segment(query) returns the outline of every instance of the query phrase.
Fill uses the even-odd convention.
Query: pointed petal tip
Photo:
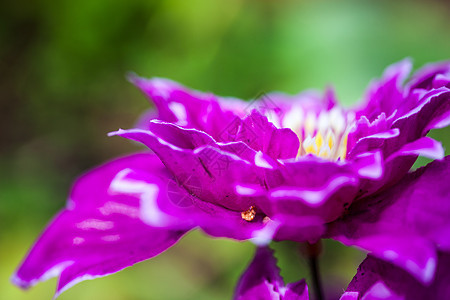
[[[119,128],[118,130],[107,133],[107,136],[110,137],[119,135],[120,136],[124,131],[123,129]]]
[[[138,74],[132,71],[128,71],[125,75],[126,80],[135,85],[137,84],[137,83],[141,78]]]
[[[20,288],[25,290],[30,288],[36,285],[37,283],[46,281],[52,278],[57,277],[68,267],[73,264],[73,261],[63,261],[46,270],[44,273],[37,272],[30,264],[30,260],[25,260],[19,267],[16,272],[11,275],[10,279],[13,284]]]
[[[10,278],[10,282],[21,289],[26,290],[30,288],[33,285],[29,283],[29,282],[22,279],[18,276],[17,272],[16,272],[12,274]]]
[[[399,82],[397,83],[401,84],[404,81],[411,71],[412,69],[413,63],[413,59],[409,57],[407,57],[402,60],[387,67],[384,73],[384,76],[388,77],[399,76],[398,78]]]
[[[140,76],[136,73],[132,71],[130,71],[125,74],[126,79],[131,83],[141,89],[145,87],[149,88],[152,87],[162,88],[166,88],[166,89],[171,86],[178,86],[180,85],[176,82],[172,80],[166,78],[160,77],[154,77],[148,78]]]
[[[411,155],[427,157],[427,158],[440,160],[444,158],[445,154],[445,151],[443,147],[441,142],[435,140],[429,137],[423,137],[402,147],[398,152],[398,154],[403,155]]]

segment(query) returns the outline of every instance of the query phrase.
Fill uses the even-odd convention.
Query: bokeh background
[[[126,72],[133,71],[143,76],[163,76],[179,81],[191,87],[224,95],[250,99],[261,92],[277,90],[295,93],[308,88],[322,89],[330,83],[334,85],[341,101],[346,105],[357,102],[371,78],[379,76],[387,65],[409,56],[414,59],[416,69],[426,63],[450,58],[450,1],[350,1],[320,0],[300,1],[278,0],[127,0],[33,0],[5,0],[0,6],[0,299],[51,299],[56,283],[55,279],[38,285],[26,293],[9,284],[9,276],[52,215],[64,206],[67,193],[74,178],[84,171],[113,157],[142,149],[125,139],[106,137],[107,132],[132,126],[137,116],[149,106],[147,101],[125,78]],[[237,279],[252,258],[254,245],[221,239],[211,239],[197,232],[188,235],[177,245],[160,256],[108,277],[81,283],[62,295],[59,299],[230,299]],[[346,286],[364,255],[334,242],[326,242],[321,267],[330,294],[336,297]],[[297,246],[292,243],[275,244],[282,274],[288,282],[308,276],[307,263],[298,253]],[[449,148],[449,130],[431,133]]]

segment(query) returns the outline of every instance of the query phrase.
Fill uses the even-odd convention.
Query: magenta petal
[[[164,167],[154,155],[146,154],[133,155],[110,162],[89,172],[78,180],[73,187],[68,207],[59,214],[50,224],[40,237],[16,272],[12,279],[15,284],[25,288],[43,280],[56,276],[60,276],[56,296],[80,281],[107,275],[159,254],[174,244],[190,227],[184,226],[184,230],[165,228],[153,228],[142,222],[139,217],[141,205],[140,198],[135,195],[127,193],[119,193],[111,189],[111,183],[114,177],[123,170],[131,169],[144,170],[163,179],[166,175]],[[160,184],[157,180],[154,184],[156,190]],[[160,196],[157,191],[153,196]]]
[[[142,113],[135,123],[135,128],[143,129],[147,130],[149,127],[151,119],[152,120],[156,119],[158,115],[154,108],[151,108]]]
[[[438,89],[432,90],[420,97],[419,101],[406,113],[394,121],[392,126],[400,129],[401,135],[399,141],[403,143],[411,141],[426,134],[429,130],[434,128],[431,124],[435,124],[437,119],[438,123],[442,122],[442,116],[447,114],[450,109],[449,98],[450,100],[450,89],[443,87]]]
[[[391,186],[400,180],[409,170],[419,156],[427,157],[433,159],[442,159],[444,156],[444,150],[440,142],[428,137],[423,137],[406,144],[397,151],[391,154],[384,162],[384,174],[381,180],[366,182],[364,190],[366,192],[365,196],[378,192]]]
[[[251,223],[243,220],[239,211],[233,211],[211,203],[203,201],[188,193],[183,184],[192,188],[198,188],[197,183],[190,179],[186,182],[182,183],[173,178],[168,179],[164,186],[159,186],[159,193],[166,197],[149,197],[157,180],[141,170],[126,169],[118,173],[112,182],[110,190],[115,192],[132,194],[140,197],[140,201],[139,216],[144,222],[153,227],[183,228],[199,227],[208,234],[218,237],[226,237],[241,240],[251,239],[255,244],[266,244],[270,242],[279,224],[271,220],[263,222],[262,218],[259,214]]]
[[[128,216],[111,215],[107,218],[98,213],[90,215],[80,214],[75,211],[65,211],[57,216],[39,239],[25,260],[19,268],[13,278],[13,283],[25,288],[55,276],[60,276],[56,296],[81,281],[111,274],[121,270],[143,260],[156,256],[177,242],[184,232],[149,227],[137,219],[132,219]]]
[[[418,279],[427,284],[432,280],[436,261],[436,247],[446,251],[450,251],[450,203],[448,199],[450,192],[450,187],[447,183],[450,179],[450,157],[448,156],[442,161],[435,161],[413,173],[409,174],[396,185],[380,194],[361,200],[349,208],[348,214],[340,220],[330,224],[328,235],[348,245],[354,245],[371,252],[376,256],[387,260],[407,270]]]
[[[237,133],[236,138],[237,141],[242,141],[248,145],[253,149],[267,154],[274,159],[282,159],[295,158],[297,155],[299,147],[299,140],[296,134],[291,129],[285,128],[277,129],[273,124],[268,121],[267,117],[261,115],[258,111],[254,110],[251,114],[244,119]]]
[[[232,154],[224,152],[211,146],[201,146],[211,141],[205,133],[191,129],[185,129],[169,124],[159,124],[165,132],[168,140],[177,144],[175,145],[156,137],[151,131],[137,130],[119,131],[118,134],[128,138],[139,140],[151,147],[173,173],[174,177],[167,180],[166,186],[160,188],[161,192],[168,194],[168,198],[157,197],[155,202],[144,201],[141,210],[141,218],[148,224],[154,227],[167,226],[181,228],[192,226],[197,226],[210,235],[220,237],[226,237],[240,240],[251,239],[255,244],[264,245],[271,241],[280,223],[270,220],[263,221],[263,215],[257,202],[252,198],[238,194],[235,187],[237,183],[244,183],[250,180],[257,181],[257,175],[253,172],[254,167],[248,162]],[[137,171],[121,173],[116,179],[119,190],[132,192],[144,196],[149,184],[153,184],[155,180],[147,172]],[[252,222],[244,221],[240,213],[254,206],[258,207],[258,214]],[[233,144],[234,149],[239,146],[248,147],[242,144]],[[225,149],[231,145],[222,145],[217,146]]]
[[[351,159],[357,155],[365,152],[372,151],[382,148],[383,142],[384,144],[386,140],[398,137],[400,133],[399,129],[395,128],[388,130],[384,131],[365,136],[356,141],[354,146],[352,147],[350,152],[348,156]],[[349,139],[354,138],[350,133]],[[360,131],[357,133],[361,133]]]
[[[450,88],[450,69],[444,74],[437,74],[433,81],[433,88],[437,88],[444,87]]]
[[[432,159],[442,159],[445,153],[441,143],[431,138],[427,137],[424,137],[405,145],[399,150],[388,158],[392,160],[397,157],[404,156],[421,156],[426,157]]]
[[[448,78],[446,82],[439,82],[442,84],[436,84],[436,81],[442,80],[446,74],[449,74],[450,70],[450,61],[443,61],[445,62],[440,62],[427,65],[422,68],[415,73],[410,81],[408,85],[410,90],[417,89],[423,89],[428,90],[432,88],[436,88],[444,86],[449,83]]]
[[[325,221],[319,217],[307,216],[303,217],[299,216],[292,216],[285,214],[277,214],[274,218],[280,225],[273,239],[277,241],[282,241],[287,240],[301,242],[305,242],[314,243],[318,241],[323,235],[326,231]]]
[[[210,93],[204,93],[189,89],[171,80],[160,78],[147,79],[132,75],[129,80],[138,87],[144,94],[150,98],[155,105],[158,111],[158,119],[167,122],[171,122],[189,128],[195,128],[204,131],[218,139],[236,117],[245,115],[244,109],[248,104],[242,101],[235,99],[227,99],[221,103],[219,98]]]
[[[152,131],[136,130],[121,130],[113,134],[142,142],[156,153],[181,184],[190,181],[195,182],[195,186],[184,186],[187,190],[200,199],[237,211],[243,211],[255,204],[252,199],[236,194],[235,185],[241,183],[257,184],[262,185],[262,171],[252,163],[231,153],[220,150],[231,146],[219,145],[215,144],[213,140],[204,133],[196,130],[177,127],[172,124],[158,124],[158,128]],[[232,144],[237,149],[251,150],[242,144]]]
[[[378,191],[396,183],[410,168],[419,155],[435,158],[443,158],[443,149],[438,143],[428,138],[424,138],[430,129],[447,127],[450,123],[450,89],[446,87],[450,69],[449,62],[440,63],[429,66],[418,72],[406,87],[402,89],[401,84],[408,68],[408,62],[404,61],[389,68],[385,73],[382,80],[373,84],[369,92],[369,99],[366,107],[357,113],[358,120],[348,136],[348,158],[352,159],[363,152],[376,150],[381,151],[385,167],[384,178],[377,182],[369,182],[365,184],[366,195]]]
[[[408,59],[406,59],[390,66],[386,69],[381,79],[372,83],[371,84],[365,97],[366,104],[363,110],[357,112],[357,120],[363,115],[367,117],[370,122],[376,119],[381,113],[385,113],[387,116],[391,115],[394,111],[403,101],[402,88],[402,84],[408,75],[412,67],[412,62]]]
[[[419,283],[409,274],[403,270],[391,264],[371,256],[368,256],[359,267],[357,273],[349,285],[341,300],[352,299],[384,299],[395,300],[406,299],[411,300],[434,299],[450,299],[450,287],[449,283],[450,277],[450,258],[449,254],[439,253],[438,262],[435,279],[429,286],[425,286]]]
[[[305,218],[315,219],[314,224],[307,224],[317,228],[318,224],[315,220],[320,219],[324,224],[338,219],[362,191],[361,181],[366,178],[377,179],[384,173],[380,153],[376,153],[367,153],[350,162],[330,162],[314,156],[303,157],[294,162],[285,162],[281,168],[266,171],[266,182],[269,189],[267,193],[269,200],[265,205],[267,214],[272,218],[289,221],[281,222],[291,227],[296,222],[292,219],[298,218],[298,224],[303,224]],[[306,236],[302,233],[297,236]]]
[[[242,219],[240,212],[233,211],[205,202],[201,209],[210,209],[206,211],[198,211],[194,214],[191,217],[205,233],[215,237],[225,237],[240,240],[251,240],[255,245],[262,246],[266,246],[272,241],[280,225],[279,222],[272,220],[264,220],[262,215],[257,215],[253,221],[249,222]]]
[[[241,277],[235,291],[234,299],[239,300],[254,300],[273,299],[296,300],[307,300],[309,299],[307,286],[304,280],[295,283],[289,284],[285,287],[282,277],[279,274],[279,270],[276,265],[276,261],[271,250],[267,248],[258,248],[253,260]]]

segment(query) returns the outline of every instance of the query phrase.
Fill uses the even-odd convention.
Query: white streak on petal
[[[178,124],[181,125],[187,125],[187,114],[185,106],[183,104],[176,102],[170,102],[169,104],[168,102],[169,109],[174,113],[178,120]]]
[[[120,203],[109,201],[99,208],[100,213],[106,216],[116,213],[119,214],[123,214],[128,216],[129,217],[134,218],[138,218],[139,216],[139,209],[135,207]]]
[[[271,197],[278,198],[283,198],[302,199],[306,203],[313,207],[319,206],[335,191],[344,186],[353,185],[357,182],[355,178],[350,178],[346,176],[338,176],[329,181],[326,185],[316,190],[307,190],[289,189],[291,190],[281,189],[277,190],[271,193]]]
[[[421,268],[417,263],[411,260],[407,260],[405,264],[406,269],[408,269],[412,274],[416,274],[418,275],[420,274],[421,279],[426,283],[430,283],[433,279],[436,267],[436,261],[434,258],[430,257],[426,263],[425,267]]]
[[[392,297],[395,299],[399,299],[398,297],[394,297],[396,296],[385,284],[380,281],[379,281],[373,285],[366,294],[366,296],[362,298],[362,300],[369,299],[392,299]]]
[[[434,277],[435,272],[436,268],[436,261],[435,259],[430,257],[427,262],[424,271],[424,282],[431,282]]]
[[[256,194],[257,192],[257,190],[253,188],[249,187],[247,187],[240,185],[236,185],[235,189],[237,194],[245,196],[251,196]]]
[[[63,270],[74,263],[74,261],[64,261],[57,264],[51,268],[46,271],[43,275],[38,278],[28,281],[23,280],[15,274],[11,277],[11,279],[12,283],[18,286],[26,288],[32,286],[33,286],[39,282],[47,280],[60,275]]]
[[[359,292],[345,292],[341,297],[339,300],[355,300],[359,299]]]
[[[372,153],[365,153],[361,155],[358,156],[358,158],[363,158],[367,157],[372,158],[374,159],[371,161],[366,165],[358,169],[358,174],[362,177],[368,178],[372,178],[376,179],[381,177],[382,176],[384,171],[382,161],[381,153],[377,152],[373,156]]]
[[[74,237],[72,242],[74,246],[75,245],[79,245],[85,242],[85,239],[81,237]]]
[[[102,231],[111,229],[114,227],[114,223],[111,221],[106,221],[95,219],[87,219],[75,224],[76,228],[84,230],[88,230],[92,229],[97,230],[102,230]]]
[[[279,223],[274,221],[268,221],[270,222],[266,224],[266,226],[260,229],[253,232],[252,235],[251,242],[258,246],[265,246],[269,244],[271,242],[274,235],[279,226]]]
[[[161,225],[165,223],[165,219],[161,211],[160,211],[156,202],[157,201],[157,197],[159,193],[159,189],[157,185],[152,184],[148,184],[141,196],[141,216],[145,222],[149,224],[156,225]]]
[[[372,138],[380,138],[384,139],[396,137],[400,134],[400,130],[398,128],[394,128],[394,129],[383,132],[378,133],[364,137],[363,139]]]
[[[258,151],[255,156],[255,165],[259,167],[270,169],[274,169],[273,168],[267,160],[263,157],[263,153],[259,151]]]
[[[112,242],[120,240],[120,235],[116,234],[114,235],[106,235],[101,237],[102,240],[108,242]]]
[[[399,257],[398,253],[392,250],[385,250],[382,255],[382,256],[388,260],[392,260],[391,261],[395,260]]]
[[[164,226],[167,222],[167,216],[158,208],[157,199],[159,192],[159,187],[155,184],[128,178],[125,178],[133,172],[131,169],[127,168],[118,173],[111,183],[110,188],[110,192],[114,192],[130,194],[138,194],[140,201],[140,215],[143,221],[154,226]]]
[[[151,80],[151,82],[153,86],[153,95],[156,96],[163,97],[161,98],[168,99],[170,96],[170,90],[172,89],[167,80],[162,79],[158,78],[155,78]]]

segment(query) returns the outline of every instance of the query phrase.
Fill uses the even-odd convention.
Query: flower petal
[[[429,283],[432,279],[436,260],[436,247],[446,251],[450,251],[450,203],[448,199],[450,192],[450,187],[447,183],[450,179],[450,155],[442,161],[435,161],[424,167],[408,175],[396,185],[382,193],[361,200],[350,207],[347,213],[342,219],[330,224],[328,236],[340,241],[347,245],[354,245],[371,252],[376,256],[387,260],[407,270],[418,279],[425,283]]]
[[[428,286],[421,285],[409,274],[396,266],[369,255],[362,263],[359,267],[357,273],[349,285],[341,300],[352,299],[384,299],[395,300],[406,299],[410,300],[429,299],[448,299],[450,296],[450,285],[448,284],[450,280],[450,254],[439,253],[438,264],[434,281]]]
[[[386,116],[390,116],[403,100],[403,95],[402,84],[408,75],[412,67],[412,63],[410,59],[404,59],[404,60],[390,66],[386,69],[381,79],[371,83],[365,97],[365,106],[359,111],[357,111],[356,116],[358,120],[362,116],[366,116],[370,122],[376,119],[380,114],[385,113]]]
[[[447,85],[450,81],[450,61],[431,65],[425,67],[414,75],[412,80],[403,88],[402,83],[410,69],[410,62],[405,60],[388,68],[380,81],[372,84],[368,94],[367,105],[361,110],[357,111],[357,121],[348,136],[348,151],[347,158],[351,159],[367,151],[380,150],[385,167],[384,177],[377,181],[365,181],[363,191],[366,196],[386,188],[398,182],[411,167],[419,155],[435,158],[442,158],[443,154],[442,146],[430,139],[424,138],[431,129],[447,127],[450,123],[450,90]]]
[[[298,152],[299,146],[299,140],[296,134],[291,129],[287,128],[277,129],[273,124],[268,121],[267,117],[262,115],[257,111],[255,110],[243,120],[236,136],[236,141],[242,141],[256,151],[261,151],[266,154],[275,159],[282,159],[295,158]]]
[[[446,116],[450,108],[449,100],[450,98],[450,88],[443,87],[431,91],[423,95],[411,110],[395,120],[392,126],[396,128],[400,129],[401,134],[396,142],[394,143],[402,145],[427,134],[429,130],[434,129],[433,125],[443,122],[442,116]]]
[[[397,157],[404,156],[421,156],[426,157],[432,159],[441,159],[445,156],[444,150],[441,143],[431,138],[427,137],[422,138],[418,139],[413,142],[407,144],[401,148],[395,153],[389,157],[389,160],[392,160]]]
[[[142,195],[141,199],[140,216],[143,221],[153,227],[183,228],[190,227],[199,227],[208,234],[217,237],[226,237],[241,240],[251,239],[255,244],[261,244],[265,245],[271,241],[278,227],[278,223],[272,220],[263,220],[263,216],[259,214],[250,222],[244,220],[241,215],[241,211],[235,211],[201,200],[187,192],[187,190],[183,187],[188,186],[194,190],[199,189],[199,183],[190,177],[187,182],[181,183],[175,178],[170,178],[165,187],[160,188],[161,193],[168,197],[157,197],[150,201],[145,196],[145,192],[154,182],[147,172],[127,170],[123,175],[120,172],[113,181],[114,185],[123,192],[131,192]]]
[[[158,119],[167,122],[172,122],[188,128],[195,128],[204,131],[218,139],[232,121],[239,116],[244,116],[247,104],[243,101],[235,99],[221,99],[210,93],[204,93],[189,89],[173,81],[162,78],[145,79],[132,74],[128,79],[134,84],[146,95],[150,98],[155,105],[158,111]],[[227,104],[222,106],[221,100]]]
[[[445,61],[427,65],[422,68],[415,73],[410,81],[408,85],[410,90],[416,89],[420,89],[429,90],[432,88],[438,88],[444,86],[450,82],[450,78],[448,76],[450,72],[450,61]],[[446,82],[440,81],[444,78],[448,78]]]
[[[244,157],[255,157],[255,152],[242,143],[237,143],[217,145],[211,137],[200,131],[182,128],[169,123],[154,123],[151,131],[133,129],[129,130],[121,130],[111,134],[120,136],[141,142],[154,151],[179,182],[195,181],[197,186],[185,186],[186,189],[200,199],[237,211],[244,211],[254,204],[252,199],[238,195],[235,190],[235,185],[241,183],[257,184],[262,186],[262,171],[251,162],[232,153],[221,150],[221,148],[225,150],[233,149],[242,152],[249,152]]]
[[[425,93],[421,95],[413,95],[406,101],[410,107],[401,114],[397,113],[397,119],[392,116],[387,118],[380,114],[378,119],[371,123],[361,118],[358,122],[355,130],[349,135],[349,143],[353,145],[348,156],[352,159],[359,154],[376,149],[381,152],[385,171],[382,179],[377,181],[366,181],[362,190],[366,196],[386,188],[398,182],[411,168],[418,156],[442,159],[444,152],[441,145],[437,142],[424,136],[432,129],[445,127],[450,124],[450,89],[443,87]],[[371,134],[365,138],[364,134]]]
[[[309,241],[317,241],[324,231],[324,225],[339,218],[360,194],[364,188],[361,184],[366,178],[377,179],[383,175],[383,169],[380,152],[362,154],[352,161],[340,162],[331,162],[315,156],[302,157],[296,161],[283,161],[281,165],[264,169],[264,189],[259,185],[236,185],[236,193],[253,201],[270,219],[280,223],[275,240],[292,240],[300,242]]]
[[[256,181],[256,177],[249,162],[229,153],[222,151],[211,146],[201,146],[212,141],[207,135],[197,130],[181,128],[172,124],[162,124],[158,129],[162,129],[167,140],[176,143],[175,145],[156,137],[151,131],[137,130],[121,131],[117,134],[133,139],[139,140],[150,146],[162,159],[169,169],[173,170],[173,176],[167,176],[166,185],[160,188],[162,194],[168,194],[167,198],[157,197],[154,202],[141,200],[141,218],[149,225],[155,227],[165,226],[172,228],[180,228],[197,226],[210,235],[218,237],[226,237],[241,240],[249,239],[259,245],[265,245],[271,241],[279,225],[276,220],[264,220],[264,215],[255,199],[240,195],[236,192],[235,185],[252,179]],[[148,173],[141,170],[132,170],[121,174],[116,179],[117,186],[124,187],[135,194],[144,195],[155,180]],[[241,213],[251,206],[257,206],[257,213],[254,219],[250,222],[243,219]],[[217,145],[224,150],[230,148],[234,150],[244,147],[249,150],[243,143]]]
[[[279,270],[276,265],[276,261],[271,250],[267,248],[258,248],[253,260],[241,277],[235,291],[234,299],[239,300],[279,299],[290,300],[305,300],[309,299],[308,293],[308,289],[304,280],[294,283],[289,284],[285,287],[282,277],[279,274]]]
[[[121,193],[111,189],[111,183],[117,174],[124,170],[131,169],[142,170],[153,174],[154,178],[167,176],[167,172],[155,155],[147,154],[136,154],[110,162],[89,172],[78,180],[74,185],[67,208],[57,215],[40,237],[14,275],[12,279],[14,283],[24,288],[31,286],[38,282],[56,276],[60,276],[57,289],[56,296],[80,281],[103,276],[119,271],[138,262],[157,255],[176,243],[179,239],[190,227],[184,226],[184,229],[157,228],[151,227],[141,221],[139,215],[141,203],[140,198],[132,193]],[[152,197],[166,196],[158,193],[162,180],[154,181],[154,191]]]
[[[266,170],[265,179],[268,188],[267,197],[269,197],[267,212],[270,217],[285,215],[287,217],[297,217],[302,219],[306,217],[318,217],[326,223],[337,219],[354,200],[360,191],[360,183],[363,178],[379,178],[383,173],[380,154],[376,153],[366,153],[353,161],[345,162],[330,162],[314,156],[306,156],[294,162],[284,162],[282,167],[272,170]]]
[[[422,137],[410,143],[406,144],[397,151],[390,155],[384,162],[384,168],[385,170],[384,175],[379,181],[367,181],[364,185],[363,191],[365,196],[375,193],[390,187],[403,178],[406,173],[408,172],[418,156],[427,157],[433,159],[442,159],[444,156],[444,150],[440,142],[428,137]]]

